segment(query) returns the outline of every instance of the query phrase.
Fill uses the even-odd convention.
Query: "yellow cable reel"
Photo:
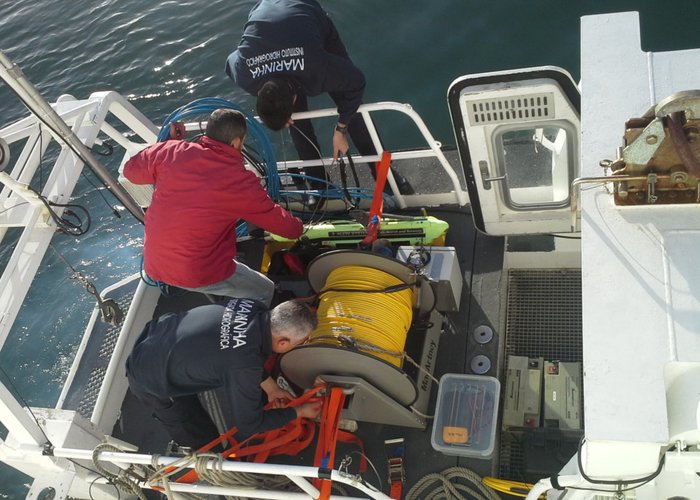
[[[350,343],[362,351],[380,358],[398,367],[402,366],[404,348],[412,320],[412,305],[414,301],[414,289],[389,273],[376,269],[355,265],[347,265],[332,270],[327,277],[318,308],[319,325],[310,336],[309,343],[328,343],[336,345]]]

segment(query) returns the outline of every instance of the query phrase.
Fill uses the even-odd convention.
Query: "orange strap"
[[[391,153],[383,150],[381,159],[376,165],[376,181],[372,204],[370,209],[369,220],[367,231],[367,235],[360,244],[366,245],[370,245],[377,239],[379,230],[381,215],[383,211],[383,192],[391,162]]]
[[[315,435],[315,423],[307,419],[299,418],[278,429],[256,434],[239,443],[235,442],[233,436],[238,430],[234,427],[197,451],[204,452],[227,440],[236,443],[223,453],[224,457],[234,459],[249,457],[255,462],[260,463],[265,462],[269,456],[282,454],[295,455],[310,445]],[[363,441],[353,434],[339,430],[338,426],[345,399],[343,388],[333,387],[325,397],[319,427],[319,434],[314,461],[314,466],[331,471],[335,466],[335,449],[338,441],[355,444],[363,451]],[[296,399],[288,403],[287,407],[296,407],[316,397],[326,385],[315,387]],[[331,481],[327,479],[316,479],[312,482],[320,491],[319,500],[329,500],[331,493]],[[194,483],[199,479],[196,471],[190,470],[178,479],[178,483]],[[363,452],[359,467],[360,472],[366,471],[367,462]],[[266,410],[272,405],[268,404]]]
[[[389,495],[391,499],[396,500],[401,500],[402,496],[403,485],[400,481],[396,481],[391,483],[390,487],[390,491]]]
[[[232,446],[223,453],[224,457],[231,458],[239,458],[253,456],[252,460],[258,463],[265,462],[270,455],[279,455],[283,454],[294,455],[309,446],[315,435],[315,424],[305,419],[297,418],[281,428],[255,434],[241,442],[236,442],[233,437],[239,429],[233,427],[196,451],[205,452],[210,450],[217,445],[225,441],[234,442]],[[289,402],[286,407],[296,407],[316,397],[326,385],[321,385],[311,389],[298,398]],[[198,480],[198,475],[194,470],[190,470],[178,479],[177,482],[186,483],[192,483]],[[264,409],[270,409],[273,405],[269,403]]]
[[[314,461],[314,466],[322,469],[326,469],[330,472],[334,467],[335,453],[335,449],[339,431],[338,426],[345,398],[343,388],[339,387],[332,387],[326,397],[322,410],[319,428],[319,434]],[[313,483],[315,487],[320,489],[320,495],[318,500],[329,500],[331,493],[331,481],[327,479],[315,479]]]

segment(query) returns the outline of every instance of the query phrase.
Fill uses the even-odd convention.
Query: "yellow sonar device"
[[[417,216],[397,219],[388,217],[381,220],[378,238],[388,240],[395,243],[405,243],[409,245],[429,244],[436,245],[443,244],[446,233],[449,228],[449,224],[432,216]],[[303,237],[315,241],[321,241],[326,245],[332,247],[339,245],[348,245],[360,243],[367,234],[367,228],[360,223],[355,221],[337,220],[311,224],[307,226]],[[295,241],[271,234],[272,241],[282,243]]]

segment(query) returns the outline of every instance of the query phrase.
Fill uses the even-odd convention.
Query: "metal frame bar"
[[[170,483],[172,491],[193,492],[270,499],[301,499],[318,498],[319,491],[305,479],[319,478],[328,474],[327,470],[317,467],[229,461],[223,461],[220,465],[217,460],[212,458],[206,465],[207,470],[217,470],[272,475],[282,475],[287,477],[302,488],[306,493],[291,493],[287,491],[265,491],[247,488],[236,488]],[[334,469],[330,471],[330,480],[351,486],[359,490],[370,498],[381,500],[390,500],[389,496],[361,481],[358,476],[344,473]],[[98,459],[111,462],[118,465],[128,465],[132,464],[151,465],[153,460],[151,455],[131,453],[102,451],[97,455]],[[54,457],[93,461],[92,450],[84,450],[68,448],[57,448],[53,450]],[[166,467],[182,460],[177,457],[165,457],[159,456],[156,461],[157,465]],[[335,499],[355,500],[359,497],[331,496]]]

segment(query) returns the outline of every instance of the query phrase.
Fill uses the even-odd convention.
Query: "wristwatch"
[[[339,132],[344,135],[348,133],[348,129],[347,125],[336,124],[335,131]]]

